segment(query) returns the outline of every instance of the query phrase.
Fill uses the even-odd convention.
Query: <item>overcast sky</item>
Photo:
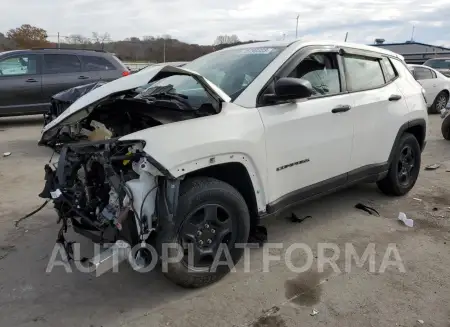
[[[288,39],[295,39],[296,16],[299,15],[298,33],[299,38],[306,39],[318,38],[343,40],[347,31],[349,32],[348,40],[352,42],[372,43],[375,38],[385,38],[387,42],[402,42],[411,38],[412,26],[416,25],[414,39],[419,42],[450,46],[450,0],[425,1],[421,0],[307,0],[138,0],[0,0],[2,11],[0,22],[0,32],[6,33],[8,29],[17,27],[25,23],[35,25],[45,29],[54,41],[58,31],[61,35],[80,34],[90,37],[93,31],[101,33],[109,32],[113,40],[118,40],[133,36],[137,37],[166,34],[185,42],[204,44],[212,44],[218,34],[236,34],[241,40],[256,39],[280,39],[284,37]]]

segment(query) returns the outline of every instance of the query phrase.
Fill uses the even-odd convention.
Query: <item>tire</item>
[[[388,195],[399,196],[405,195],[412,189],[416,182],[420,171],[421,157],[421,150],[418,142],[414,135],[408,133],[404,133],[395,149],[395,154],[390,165],[387,176],[383,179],[377,182],[379,189],[384,193]],[[410,151],[412,158],[406,159],[408,151]],[[405,175],[405,168],[409,173]]]
[[[180,187],[180,192],[177,210],[173,226],[162,232],[162,238],[158,240],[158,246],[160,250],[165,243],[176,243],[180,245],[189,242],[197,249],[201,240],[207,251],[227,239],[229,252],[233,266],[237,263],[242,256],[244,249],[234,247],[238,243],[247,243],[250,229],[250,215],[246,202],[240,193],[230,185],[217,179],[206,177],[196,177],[184,181]],[[218,265],[216,270],[211,271],[211,264],[190,266],[185,257],[179,262],[167,262],[163,267],[163,274],[171,281],[180,286],[188,288],[197,288],[206,286],[219,280],[229,273],[231,266],[225,265]],[[174,258],[178,255],[177,249],[169,247],[167,251],[169,258]],[[230,233],[222,239],[218,235],[226,233],[225,229],[221,231],[220,226],[229,226],[231,221]],[[217,213],[217,219],[209,219],[210,216],[206,216],[207,209]],[[219,221],[219,216],[228,218],[223,221]],[[202,235],[198,236],[199,230],[203,231]],[[214,240],[211,245],[207,245],[210,240]],[[189,233],[192,228],[193,232]]]
[[[448,116],[444,118],[444,119],[441,126],[441,132],[445,140],[450,140],[450,115],[446,115]]]
[[[441,91],[436,97],[432,105],[429,109],[429,113],[440,113],[440,110],[445,109],[449,99],[449,97],[447,93],[443,91]]]

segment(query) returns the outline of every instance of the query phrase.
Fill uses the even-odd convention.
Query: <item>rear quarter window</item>
[[[88,56],[80,56],[83,63],[84,69],[84,70],[89,71],[103,71],[116,70],[116,67],[110,62],[106,59],[102,57]]]

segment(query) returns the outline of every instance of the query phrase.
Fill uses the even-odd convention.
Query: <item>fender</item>
[[[247,170],[253,184],[258,207],[258,211],[265,211],[267,201],[265,191],[267,184],[266,152],[264,137],[264,128],[258,110],[244,108],[237,106],[232,103],[223,103],[222,111],[215,115],[187,120],[154,127],[123,136],[120,140],[141,140],[145,142],[144,151],[150,156],[149,160],[160,173],[170,178],[180,178],[189,173],[207,167],[227,163],[241,163]]]
[[[418,126],[422,127],[422,130],[420,135],[415,135],[415,136],[420,138],[418,139],[423,141],[419,143],[422,152],[426,145],[426,120],[423,118],[417,118],[419,119],[414,119],[409,121],[405,123],[400,127],[393,144],[389,157],[388,161],[389,165],[391,163],[393,159],[395,154],[395,150],[397,147],[400,141],[400,139],[404,132],[413,127]]]

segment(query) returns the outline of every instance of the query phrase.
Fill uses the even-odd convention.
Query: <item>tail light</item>
[[[128,71],[123,71],[122,74],[122,76],[126,76],[130,75],[130,72]]]

